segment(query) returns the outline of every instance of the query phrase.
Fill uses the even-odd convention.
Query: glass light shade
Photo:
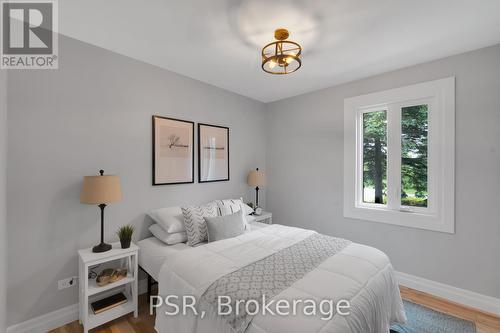
[[[284,39],[288,38],[288,31],[285,29],[278,29],[275,33],[275,37],[277,41],[267,44],[262,50],[262,69],[266,72],[272,74],[289,74],[298,70],[301,66],[301,56],[302,48],[298,43]]]

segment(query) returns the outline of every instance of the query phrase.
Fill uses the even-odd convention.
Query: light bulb
[[[293,60],[293,58],[291,57],[287,57],[285,60],[287,64],[290,64]]]
[[[269,62],[269,68],[272,69],[276,66],[276,62],[272,60]]]

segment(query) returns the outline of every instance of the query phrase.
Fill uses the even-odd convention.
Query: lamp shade
[[[265,186],[266,184],[266,178],[264,172],[261,171],[257,169],[258,170],[253,170],[249,172],[247,179],[247,182],[249,186],[256,187]]]
[[[80,197],[80,202],[84,204],[106,204],[121,201],[122,197],[120,182],[119,176],[107,175],[102,175],[100,176],[85,176],[83,180],[83,185]]]

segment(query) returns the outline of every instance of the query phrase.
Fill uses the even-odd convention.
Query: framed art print
[[[153,185],[162,185],[192,183],[194,182],[194,122],[158,116],[152,116],[153,128],[153,177],[152,181]]]
[[[208,182],[225,181],[229,181],[229,128],[226,127],[204,124],[198,123],[198,181],[201,183]]]

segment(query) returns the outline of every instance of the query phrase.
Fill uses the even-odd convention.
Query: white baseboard
[[[35,318],[30,319],[21,323],[13,325],[7,328],[7,333],[44,333],[74,321],[79,318],[78,304],[74,304],[52,312]],[[147,279],[139,280],[138,287],[138,294],[140,295],[147,292]]]
[[[400,272],[396,272],[396,275],[400,285],[401,285],[439,297],[467,306],[486,312],[500,316],[500,299],[455,287],[441,283]]]
[[[400,272],[396,272],[397,279],[401,285],[420,291],[480,310],[500,316],[500,299],[484,295],[426,279]],[[41,316],[26,321],[7,328],[7,333],[43,333],[59,327],[78,319],[78,304],[74,304],[69,306]],[[140,281],[138,286],[139,294],[143,294],[147,292],[147,280],[145,279]]]
[[[55,311],[26,321],[15,325],[13,325],[7,328],[7,333],[44,333],[73,321],[78,320],[78,304],[74,304]]]

